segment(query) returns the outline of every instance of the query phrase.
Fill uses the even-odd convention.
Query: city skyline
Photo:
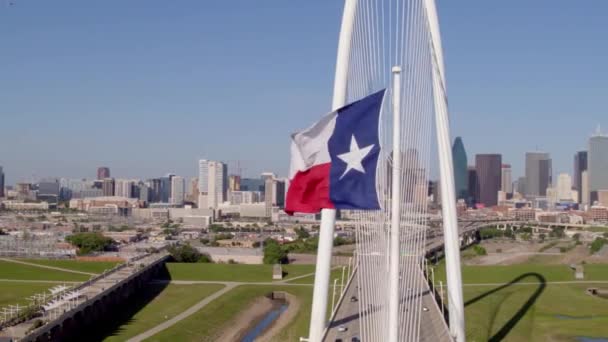
[[[92,177],[90,168],[108,164],[118,176],[147,178],[170,172],[187,176],[197,175],[191,163],[200,158],[241,160],[245,177],[269,170],[282,175],[288,174],[289,134],[329,110],[335,44],[342,7],[340,1],[299,4],[281,3],[260,8],[255,19],[248,15],[254,5],[244,1],[211,5],[188,1],[174,7],[162,2],[146,6],[139,2],[90,6],[74,1],[24,2],[0,9],[0,39],[4,44],[0,67],[5,81],[0,86],[0,117],[4,119],[0,136],[0,163],[5,169],[8,184],[38,176]],[[602,19],[608,4],[597,3],[593,12],[564,0],[552,2],[552,6],[531,6],[522,0],[503,5],[477,1],[469,7],[447,2],[438,3],[444,34],[453,137],[463,136],[470,154],[499,153],[512,165],[514,178],[523,174],[525,152],[540,149],[552,154],[554,173],[572,172],[572,154],[586,148],[587,138],[597,124],[608,125],[602,102],[608,70],[603,61],[608,49],[598,42],[607,24]],[[112,137],[90,123],[101,118],[113,126]],[[178,124],[182,132],[167,140],[165,128]],[[248,64],[240,61],[239,50],[248,49]],[[70,153],[59,153],[55,146],[70,147]],[[276,25],[290,27],[286,32],[277,32]],[[134,130],[146,133],[133,140]],[[236,22],[234,29],[219,22]],[[237,96],[228,109],[226,100]],[[517,26],[508,18],[518,18]],[[243,26],[256,28],[249,33]],[[574,25],[561,25],[565,19]],[[521,5],[528,9],[522,16]],[[91,33],[99,38],[90,41]],[[541,13],[545,21],[536,20]]]

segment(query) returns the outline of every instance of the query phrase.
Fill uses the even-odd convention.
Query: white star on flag
[[[350,151],[336,156],[347,164],[347,166],[344,172],[339,179],[342,179],[349,171],[353,169],[365,174],[365,170],[362,165],[362,161],[369,153],[374,146],[374,144],[365,147],[360,149],[354,135],[352,135],[350,146]]]

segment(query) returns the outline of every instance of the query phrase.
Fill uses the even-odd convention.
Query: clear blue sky
[[[122,0],[91,1],[73,0],[13,0],[14,6],[0,0],[0,165],[4,166],[9,182],[45,176],[94,177],[96,166],[109,165],[115,177],[153,177],[171,172],[187,176],[195,175],[199,157],[228,161],[232,167],[240,159],[244,175],[256,175],[264,169],[287,175],[289,133],[307,126],[329,109],[342,0],[297,1],[271,0],[214,1]],[[571,172],[573,152],[585,148],[587,137],[599,123],[608,128],[608,43],[608,0],[499,1],[473,0],[464,1],[438,0],[444,45],[453,136],[462,135],[472,163],[474,153],[502,153],[505,161],[514,165],[514,176],[522,174],[525,151],[538,148],[552,153],[555,172]]]

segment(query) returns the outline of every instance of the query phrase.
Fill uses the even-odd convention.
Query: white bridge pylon
[[[376,181],[382,209],[378,211],[357,211],[352,213],[356,218],[358,295],[360,338],[364,341],[415,341],[420,338],[421,314],[421,299],[424,281],[422,274],[425,253],[426,229],[419,229],[428,225],[427,194],[431,160],[438,160],[448,287],[447,292],[451,337],[456,341],[465,341],[465,332],[459,245],[444,65],[438,18],[434,0],[346,0],[339,37],[332,111],[383,88],[387,90],[381,114],[380,133],[381,153],[376,174]],[[308,341],[321,342],[326,327],[326,323],[333,238],[336,211],[331,209],[323,209],[319,240],[311,319]],[[437,151],[431,149],[433,130],[436,137]]]

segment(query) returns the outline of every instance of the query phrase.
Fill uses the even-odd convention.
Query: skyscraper
[[[588,156],[587,151],[580,151],[575,154],[574,159],[574,171],[573,188],[578,191],[578,202],[581,203],[582,201],[582,172],[587,170],[587,162]]]
[[[241,177],[237,175],[230,175],[229,178],[229,190],[232,191],[239,191],[240,189],[240,187]]]
[[[116,179],[114,183],[114,195],[117,196],[129,198],[133,197],[132,196],[132,189],[133,185],[135,182],[131,180],[123,179]]]
[[[469,197],[468,175],[467,166],[468,168],[466,151],[463,144],[461,137],[456,137],[456,138],[452,147],[453,161],[455,188],[456,199],[463,199],[467,200]]]
[[[97,179],[100,180],[106,179],[111,177],[110,173],[110,169],[107,167],[99,167],[97,170]]]
[[[525,176],[526,180],[526,195],[531,197],[538,196],[546,196],[546,190],[552,183],[552,162],[549,153],[541,152],[527,152],[526,155]]]
[[[184,178],[179,176],[173,176],[171,179],[171,198],[170,200],[171,204],[180,205],[184,204],[185,197],[186,187]]]
[[[227,171],[227,165],[218,161],[203,160],[199,160],[199,199],[198,204],[199,208],[217,208],[218,204],[225,202],[227,199],[228,181]]]
[[[477,187],[478,197],[478,203],[481,203],[488,207],[497,205],[498,201],[498,191],[500,191],[501,183],[501,176],[502,158],[500,154],[478,154],[476,157],[476,169],[478,188]]]
[[[469,166],[467,171],[468,177],[468,193],[469,195],[467,201],[470,206],[473,206],[474,204],[478,203],[479,198],[478,200],[477,194],[478,184],[477,172],[475,166]]]
[[[608,135],[603,135],[598,127],[597,132],[589,138],[588,161],[588,181],[590,197],[590,204],[598,200],[597,192],[600,190],[608,190]]]
[[[508,194],[513,193],[512,172],[511,165],[509,164],[503,164],[501,170],[501,191],[502,191]]]
[[[2,166],[0,166],[0,198],[5,197],[4,191],[5,185],[5,177]]]
[[[164,203],[168,203],[170,202],[171,192],[171,180],[174,175],[172,174],[168,174],[167,176],[163,177],[160,178],[160,188],[159,190],[160,202]]]
[[[582,205],[583,204],[593,204],[589,202],[591,201],[590,200],[589,183],[588,170],[586,170],[581,173],[581,194],[580,196]]]
[[[556,190],[557,194],[557,201],[569,200],[567,201],[573,200],[572,195],[572,181],[570,175],[566,173],[559,173],[557,180],[557,186]]]
[[[115,184],[114,179],[110,178],[104,178],[103,180],[102,187],[103,195],[106,196],[114,196],[115,192]]]

